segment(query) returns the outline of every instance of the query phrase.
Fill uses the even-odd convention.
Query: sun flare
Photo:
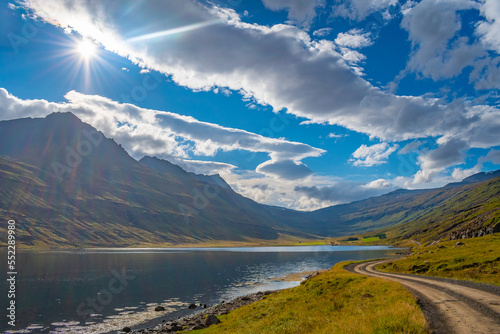
[[[86,59],[90,59],[94,57],[96,54],[97,49],[95,44],[94,43],[90,41],[85,39],[78,43],[76,47],[76,50],[82,58]]]

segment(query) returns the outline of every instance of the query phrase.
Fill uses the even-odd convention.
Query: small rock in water
[[[203,308],[206,309],[207,308],[207,304],[203,304]]]
[[[197,307],[198,306],[194,304],[190,304],[188,307],[188,309],[196,309]]]
[[[122,330],[122,332],[128,333],[131,332],[131,328],[129,327],[124,327]]]
[[[155,311],[165,311],[165,307],[164,307],[160,305],[159,305],[155,307]]]

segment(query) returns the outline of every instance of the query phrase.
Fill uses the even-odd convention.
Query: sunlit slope
[[[460,183],[452,184],[442,188],[426,190],[398,190],[385,195],[347,204],[330,207],[313,212],[308,215],[308,221],[302,223],[302,226],[308,226],[311,233],[329,236],[351,235],[373,231],[384,232],[399,239],[414,237],[414,238],[433,239],[447,236],[454,232],[459,232],[463,229],[493,226],[500,222],[500,179],[498,171],[490,174],[482,173],[471,177]],[[289,211],[282,214],[289,215]]]
[[[424,195],[419,196],[419,200],[425,200],[426,207],[411,212],[411,216],[403,219],[401,223],[393,227],[384,229],[379,232],[386,232],[389,241],[399,243],[409,240],[415,240],[421,243],[453,237],[457,239],[481,236],[485,233],[500,232],[500,176],[490,180],[453,188],[446,188],[433,191],[428,194],[427,200]]]

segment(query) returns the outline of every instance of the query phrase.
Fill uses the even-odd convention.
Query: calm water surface
[[[274,279],[291,273],[331,268],[337,262],[348,260],[358,260],[394,256],[395,249],[382,246],[301,246],[295,247],[186,248],[142,249],[116,249],[49,251],[17,251],[17,283],[16,300],[17,310],[16,325],[14,329],[7,325],[5,311],[2,316],[0,332],[17,333],[107,333],[129,326],[142,328],[166,319],[172,319],[190,313],[186,308],[191,303],[211,305],[253,292],[286,288],[298,285],[300,282],[285,282]],[[154,308],[159,304],[166,306],[167,312],[155,312]],[[0,261],[2,268],[6,268],[6,252],[3,251]],[[2,279],[2,296],[7,294],[7,283]],[[6,298],[2,298],[2,310],[7,309]]]

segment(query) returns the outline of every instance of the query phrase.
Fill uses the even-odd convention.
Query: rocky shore
[[[157,333],[174,333],[183,330],[193,330],[206,328],[220,322],[217,316],[229,313],[229,312],[238,308],[266,298],[265,297],[276,291],[264,291],[238,297],[228,302],[224,302],[207,308],[200,312],[172,321],[166,321],[153,328],[149,328],[138,330],[132,330],[126,326],[120,333],[150,334]],[[203,305],[198,306],[193,304],[189,307],[191,308],[207,306]]]
[[[228,302],[223,301],[220,303],[210,307],[205,304],[195,305],[194,303],[187,307],[192,310],[203,307],[202,311],[192,314],[170,321],[164,320],[159,324],[152,328],[138,329],[133,329],[126,327],[117,333],[145,334],[168,333],[174,333],[180,331],[188,331],[206,328],[212,325],[218,324],[220,321],[216,316],[226,314],[236,309],[266,298],[271,294],[282,290],[270,290],[266,291],[261,291],[243,296],[238,297]],[[301,281],[301,285],[305,281],[314,277],[325,270],[306,271],[305,272],[295,273],[282,277],[273,279],[283,281]],[[155,311],[161,312],[165,310],[162,305],[156,307]]]

